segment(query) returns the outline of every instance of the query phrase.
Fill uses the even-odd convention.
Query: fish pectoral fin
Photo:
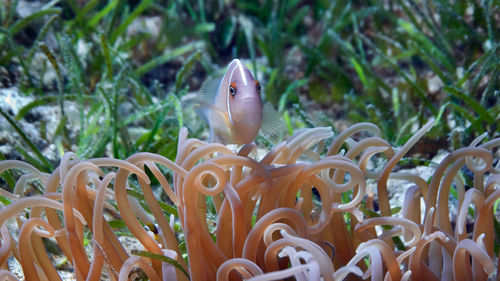
[[[218,90],[220,84],[221,78],[216,78],[214,79],[209,79],[204,82],[201,87],[197,95],[187,100],[187,105],[192,105],[194,110],[205,120],[205,122],[209,123],[209,112],[213,110],[215,106],[213,106]]]
[[[193,107],[198,114],[201,115],[206,122],[209,123],[210,118],[209,114],[210,112],[214,112],[219,115],[220,115],[225,119],[227,119],[227,113],[210,103],[200,100],[199,99]]]
[[[217,95],[220,85],[220,83],[222,79],[220,76],[219,78],[209,79],[204,82],[199,90],[198,99],[206,102],[210,104],[213,104]]]
[[[196,109],[197,108],[204,109],[208,111],[211,111],[216,112],[216,113],[226,117],[227,119],[227,113],[222,110],[214,105],[212,104],[201,101],[198,101],[196,106],[195,104]]]
[[[263,115],[261,129],[261,133],[267,138],[276,143],[282,138],[283,133],[287,130],[283,119],[281,114],[276,110],[275,110],[273,106],[270,102],[266,102],[263,107]]]
[[[222,144],[226,144],[227,140],[222,136],[223,132],[227,132],[225,133],[229,135],[231,123],[230,125],[228,114],[214,105],[206,103],[198,103],[196,110],[205,120],[208,124],[210,128],[210,135],[209,142],[217,142]]]

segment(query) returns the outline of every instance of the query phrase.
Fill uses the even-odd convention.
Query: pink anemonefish
[[[208,124],[210,129],[210,141],[225,144],[244,144],[252,142],[256,137],[260,130],[267,136],[275,137],[281,128],[280,122],[281,118],[279,114],[270,103],[263,104],[261,97],[261,85],[254,77],[247,67],[238,59],[233,59],[229,64],[227,70],[222,78],[210,80],[206,81],[201,87],[198,99],[198,106],[197,111],[205,120]]]

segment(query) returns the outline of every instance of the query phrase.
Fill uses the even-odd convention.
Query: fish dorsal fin
[[[199,91],[199,95],[198,98],[202,101],[210,104],[214,104],[215,99],[218,93],[218,92],[222,78],[223,77],[219,77],[217,78],[209,79],[204,82],[201,87]]]
[[[266,102],[263,107],[263,116],[262,120],[261,131],[264,136],[268,138],[272,141],[275,142],[279,141],[280,136],[283,134],[286,128],[283,119],[281,115],[278,111],[274,109],[273,105],[269,102]]]

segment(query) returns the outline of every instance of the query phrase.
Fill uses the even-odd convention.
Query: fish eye
[[[259,82],[257,81],[255,81],[256,87],[257,92],[260,94],[261,94],[261,87]]]
[[[231,95],[234,96],[235,96],[236,92],[236,87],[235,83],[231,83],[229,89]]]

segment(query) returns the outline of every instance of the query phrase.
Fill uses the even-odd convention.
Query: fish
[[[235,144],[240,145],[249,143],[255,140],[260,130],[265,135],[275,137],[282,128],[280,124],[281,118],[280,114],[276,111],[270,103],[263,103],[261,96],[262,92],[262,88],[260,84],[254,77],[248,68],[238,59],[233,59],[229,64],[225,73],[221,78],[207,80],[202,86],[199,93],[197,109],[196,110],[209,125],[210,133],[209,141],[224,144]]]

